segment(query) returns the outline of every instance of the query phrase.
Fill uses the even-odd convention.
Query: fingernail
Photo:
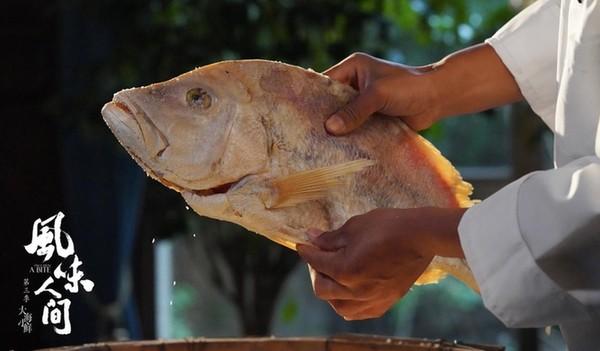
[[[342,132],[344,128],[344,122],[342,118],[336,115],[332,115],[326,122],[326,127],[329,132],[336,133]]]
[[[323,231],[313,228],[309,228],[306,233],[311,239],[315,239],[319,237],[323,232]]]

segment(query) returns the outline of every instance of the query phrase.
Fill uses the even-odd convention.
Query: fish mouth
[[[133,140],[139,137],[143,143],[145,141],[144,134],[141,126],[135,117],[136,113],[124,102],[113,100],[104,105],[101,112],[104,120],[113,133],[122,144],[126,141],[130,141],[126,144],[131,144]],[[132,145],[122,145],[128,148]]]
[[[126,113],[127,115],[134,116],[134,113],[129,107],[126,103],[122,102],[117,100],[112,102],[116,107]]]
[[[153,158],[159,158],[170,145],[168,139],[164,134],[147,115],[135,102],[119,93],[114,96],[112,101],[105,104],[101,112],[105,121],[120,142],[135,158],[140,159],[140,157],[132,152],[136,143],[144,149],[149,152],[149,156]],[[150,140],[157,140],[157,142],[150,143]]]
[[[155,172],[154,168],[149,165],[145,158],[139,155],[136,151],[137,149],[147,150],[145,133],[137,117],[145,115],[145,113],[141,112],[133,106],[116,97],[113,100],[105,104],[102,109],[101,113],[105,122],[111,131],[117,138],[118,141],[124,148],[138,165],[151,177],[159,181],[166,186],[177,191],[183,190],[183,188],[173,183],[167,181],[161,176],[160,172]],[[167,141],[158,151],[156,155],[160,156],[166,149],[169,146]],[[155,129],[159,136],[163,134],[152,124],[148,126]],[[149,119],[144,116],[144,120]]]
[[[199,196],[203,196],[203,197],[221,194],[225,194],[226,193],[236,185],[240,183],[241,179],[240,180],[232,182],[226,183],[213,187],[207,189],[197,190],[188,190],[191,192]]]
[[[225,194],[232,190],[235,190],[243,186],[250,181],[251,181],[252,177],[258,175],[254,173],[249,173],[242,176],[236,180],[229,182],[223,183],[219,185],[204,189],[185,189],[189,192],[196,194],[196,195],[206,197],[214,195],[220,195]]]

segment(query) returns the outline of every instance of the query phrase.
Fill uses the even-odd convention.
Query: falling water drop
[[[176,284],[176,281],[173,281],[173,286],[177,285]]]
[[[189,210],[189,206],[185,206],[185,209],[188,210]]]
[[[152,244],[156,243],[155,242],[155,238],[152,238]]]
[[[196,234],[194,232],[192,236],[195,238],[196,236]]]

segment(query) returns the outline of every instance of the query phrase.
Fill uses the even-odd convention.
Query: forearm
[[[432,257],[436,256],[449,257],[464,258],[464,254],[459,239],[458,227],[466,208],[460,208],[422,207],[411,209],[390,209],[380,210],[380,212],[386,213],[386,217],[377,219],[380,221],[389,221],[390,225],[397,229],[390,232],[390,236],[388,241],[384,241],[386,245],[396,246],[398,250],[405,250],[407,245],[413,247],[425,257]],[[411,243],[407,244],[406,239],[410,239]]]
[[[486,44],[479,44],[451,54],[437,63],[424,67],[425,75],[431,84],[434,104],[436,109],[436,116],[438,120],[450,116],[481,111],[522,100],[523,97],[514,78],[490,45]]]
[[[462,208],[429,208],[431,218],[426,222],[428,237],[425,241],[428,245],[427,249],[435,256],[449,257],[464,258],[464,253],[460,243],[458,228],[461,219],[466,209]]]

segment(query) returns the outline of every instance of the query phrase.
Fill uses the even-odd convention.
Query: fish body
[[[164,82],[118,92],[102,111],[104,119],[119,141],[150,176],[182,194],[185,200],[198,214],[235,223],[292,249],[299,243],[309,243],[306,233],[308,228],[335,230],[351,217],[377,208],[454,207],[470,207],[471,187],[433,145],[405,125],[400,119],[380,116],[369,119],[361,128],[346,136],[331,137],[324,128],[325,119],[358,95],[354,89],[313,71],[282,63],[262,60],[222,61],[196,69]],[[436,257],[417,283],[435,282],[449,272],[476,290],[477,286],[464,260]]]

